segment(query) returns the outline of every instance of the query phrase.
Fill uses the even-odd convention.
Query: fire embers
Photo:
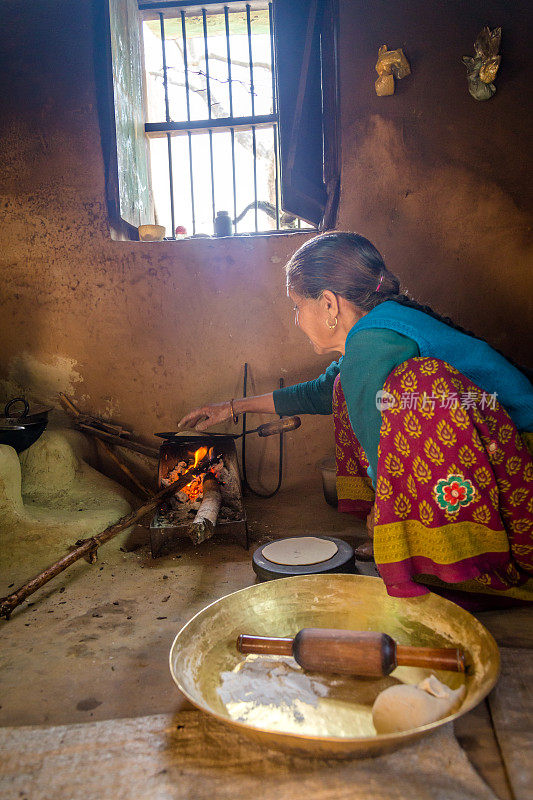
[[[172,508],[176,508],[181,504],[188,503],[188,510],[197,510],[204,495],[204,479],[207,473],[213,475],[220,483],[224,483],[224,465],[222,459],[215,464],[212,464],[208,472],[192,478],[190,483],[180,490],[171,501]],[[180,460],[161,481],[163,486],[168,486],[179,479],[182,475],[195,466],[203,458],[207,455],[207,448],[200,448],[187,460]]]
[[[184,503],[189,502],[192,508],[195,503],[197,508],[203,496],[203,475],[193,478],[191,482],[176,494],[175,498],[172,498],[171,503],[174,507],[177,502]],[[188,466],[185,461],[180,461],[173,470],[169,473],[167,477],[162,479],[163,486],[169,486],[174,482],[187,470]]]
[[[169,486],[189,470],[197,466],[197,464],[209,454],[213,459],[213,448],[201,447],[191,454],[187,460],[180,460],[168,473],[166,477],[162,477],[161,482],[163,486]],[[185,486],[176,496],[180,502],[187,502],[194,503],[203,498],[203,482],[204,474],[193,477],[190,483]]]
[[[161,445],[158,476],[158,482],[161,487],[170,485],[202,460],[207,471],[198,478],[191,474],[190,481],[181,492],[172,497],[172,502],[166,501],[159,507],[150,527],[150,541],[153,558],[181,549],[181,539],[188,536],[196,545],[208,539],[215,533],[236,541],[248,547],[245,510],[243,500],[235,441],[230,437],[182,436],[168,439]]]
[[[239,486],[234,486],[235,478],[225,465],[222,457],[218,462],[212,463],[207,473],[195,477],[173,497],[169,501],[165,516],[168,523],[183,526],[187,534],[195,544],[199,544],[212,536],[218,520],[229,521],[240,518],[239,510],[232,498],[236,491],[240,492]],[[193,453],[183,456],[161,481],[163,486],[169,486],[207,455],[209,450],[205,447],[201,447]]]

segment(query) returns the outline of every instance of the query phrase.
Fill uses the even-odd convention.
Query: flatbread
[[[302,566],[315,564],[331,559],[338,551],[338,547],[332,540],[315,537],[293,537],[270,543],[261,550],[264,558],[273,563],[289,566]]]

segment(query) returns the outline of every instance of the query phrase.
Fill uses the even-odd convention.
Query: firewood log
[[[208,474],[204,477],[203,484],[203,498],[196,516],[187,533],[195,544],[199,544],[211,537],[214,533],[222,500],[219,484],[213,475]]]

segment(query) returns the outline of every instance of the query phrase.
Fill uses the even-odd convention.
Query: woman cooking
[[[317,354],[337,352],[342,355],[319,378],[262,395],[203,406],[187,414],[178,425],[203,430],[244,412],[334,415],[339,510],[367,516],[376,564],[391,596],[413,596],[428,593],[427,585],[462,602],[465,592],[497,596],[500,603],[533,599],[533,387],[525,369],[516,366],[482,340],[401,293],[398,278],[388,270],[378,250],[361,235],[333,231],[313,238],[301,247],[286,265],[288,295],[294,303],[297,324],[311,341]]]

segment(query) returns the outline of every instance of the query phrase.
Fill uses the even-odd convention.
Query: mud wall
[[[420,0],[397,4],[378,0],[372,3],[341,1],[342,111],[343,175],[339,227],[357,230],[375,242],[393,270],[417,299],[431,304],[517,359],[531,365],[533,304],[531,290],[533,185],[531,181],[531,152],[527,145],[533,120],[529,83],[527,31],[533,23],[533,5],[522,0],[509,4],[503,0],[431,2]],[[502,64],[496,80],[497,93],[487,102],[475,101],[468,93],[463,55],[473,55],[473,43],[480,30],[486,25],[502,27]],[[393,49],[402,46],[412,66],[412,75],[396,82],[395,96],[378,98],[374,89],[376,54],[382,43]]]
[[[9,0],[3,4],[2,72],[0,244],[1,273],[0,296],[0,373],[3,396],[22,388],[40,399],[52,398],[58,390],[70,391],[85,409],[117,419],[148,438],[155,431],[173,428],[176,418],[196,404],[240,396],[243,363],[248,360],[256,392],[276,388],[280,375],[288,383],[313,377],[329,362],[316,356],[293,323],[291,305],[284,293],[282,265],[304,239],[304,235],[146,244],[109,239],[92,59],[91,9],[88,0],[31,4]],[[531,350],[527,324],[532,312],[530,271],[532,190],[526,176],[532,160],[526,149],[533,114],[527,103],[526,3],[478,2],[427,5],[419,0],[399,5],[341,0],[341,66],[343,185],[338,226],[359,231],[373,240],[412,293],[482,334],[509,353],[526,360]],[[483,105],[468,95],[461,55],[471,53],[473,40],[484,23],[504,26],[503,64],[496,97]],[[304,429],[287,438],[287,487],[314,484],[313,463],[331,449],[332,427],[330,418],[306,418]],[[381,43],[404,47],[414,74],[400,83],[394,97],[377,99],[373,87],[376,51]],[[248,447],[254,475],[260,474],[266,483],[275,479],[276,442],[257,440]]]

